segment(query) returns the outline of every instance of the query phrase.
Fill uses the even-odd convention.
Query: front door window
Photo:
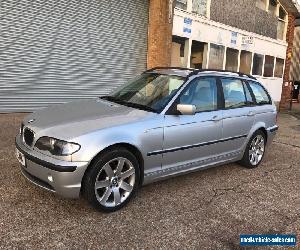
[[[180,98],[180,104],[186,104],[195,105],[196,107],[196,112],[211,111],[216,110],[217,108],[217,90],[216,79],[212,77],[207,77],[209,78],[201,78],[195,79],[183,93]]]

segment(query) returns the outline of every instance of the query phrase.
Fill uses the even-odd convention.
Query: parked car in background
[[[130,199],[141,185],[189,172],[230,162],[238,161],[247,168],[257,167],[263,159],[266,146],[272,142],[278,128],[276,124],[276,108],[265,88],[252,76],[234,72],[210,70],[200,70],[173,68],[155,68],[145,72],[111,94],[97,99],[73,102],[40,110],[26,117],[21,126],[20,132],[16,137],[17,157],[20,162],[23,175],[34,184],[66,197],[77,198],[81,194],[94,206],[103,211],[114,211],[124,206]]]

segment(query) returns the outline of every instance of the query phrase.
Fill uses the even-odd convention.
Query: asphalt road
[[[0,120],[0,247],[4,249],[12,248],[29,249],[53,248],[58,249],[94,249],[147,248],[180,249],[184,248],[205,249],[239,249],[239,235],[244,233],[248,234],[289,233],[298,234],[298,242],[300,237],[300,121],[289,115],[279,115],[280,130],[276,140],[268,150],[266,157],[259,168],[251,170],[245,169],[236,164],[231,164],[205,170],[156,183],[143,187],[132,201],[123,210],[110,214],[103,214],[90,207],[83,199],[75,200],[63,199],[32,185],[23,178],[14,155],[14,138],[24,114],[13,114],[7,115],[1,114]]]

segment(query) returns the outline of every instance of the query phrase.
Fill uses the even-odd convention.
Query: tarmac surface
[[[75,200],[64,199],[31,184],[21,175],[20,168],[15,156],[14,137],[25,114],[0,114],[0,248],[5,249],[17,248],[22,249],[128,249],[146,248],[179,249],[185,248],[200,249],[242,249],[239,245],[239,234],[298,234],[298,247],[300,238],[300,120],[288,114],[280,114],[278,122],[280,127],[279,132],[273,144],[267,150],[267,154],[259,168],[248,170],[236,164],[230,164],[192,173],[142,187],[134,199],[122,210],[109,214],[99,212],[89,206],[83,199]]]

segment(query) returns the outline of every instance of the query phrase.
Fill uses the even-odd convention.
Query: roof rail
[[[144,72],[144,73],[149,72],[156,70],[162,69],[173,69],[184,70],[193,71],[187,76],[189,77],[193,75],[196,75],[202,72],[207,72],[212,71],[217,72],[232,73],[237,74],[241,77],[247,77],[252,79],[257,80],[255,77],[249,74],[244,73],[240,72],[232,71],[228,70],[212,69],[196,69],[192,68],[176,67],[156,67],[149,69],[145,71]]]
[[[193,68],[176,67],[156,67],[149,69],[144,72],[150,72],[156,70],[163,69],[161,70],[166,69],[173,69],[184,70],[195,71],[195,69]]]
[[[233,71],[227,70],[211,69],[197,69],[195,70],[189,74],[189,77],[193,75],[197,75],[198,73],[211,71],[228,73],[232,73],[237,74],[241,77],[245,77],[245,76],[252,79],[257,80],[255,77],[249,74],[244,73],[240,72]]]

